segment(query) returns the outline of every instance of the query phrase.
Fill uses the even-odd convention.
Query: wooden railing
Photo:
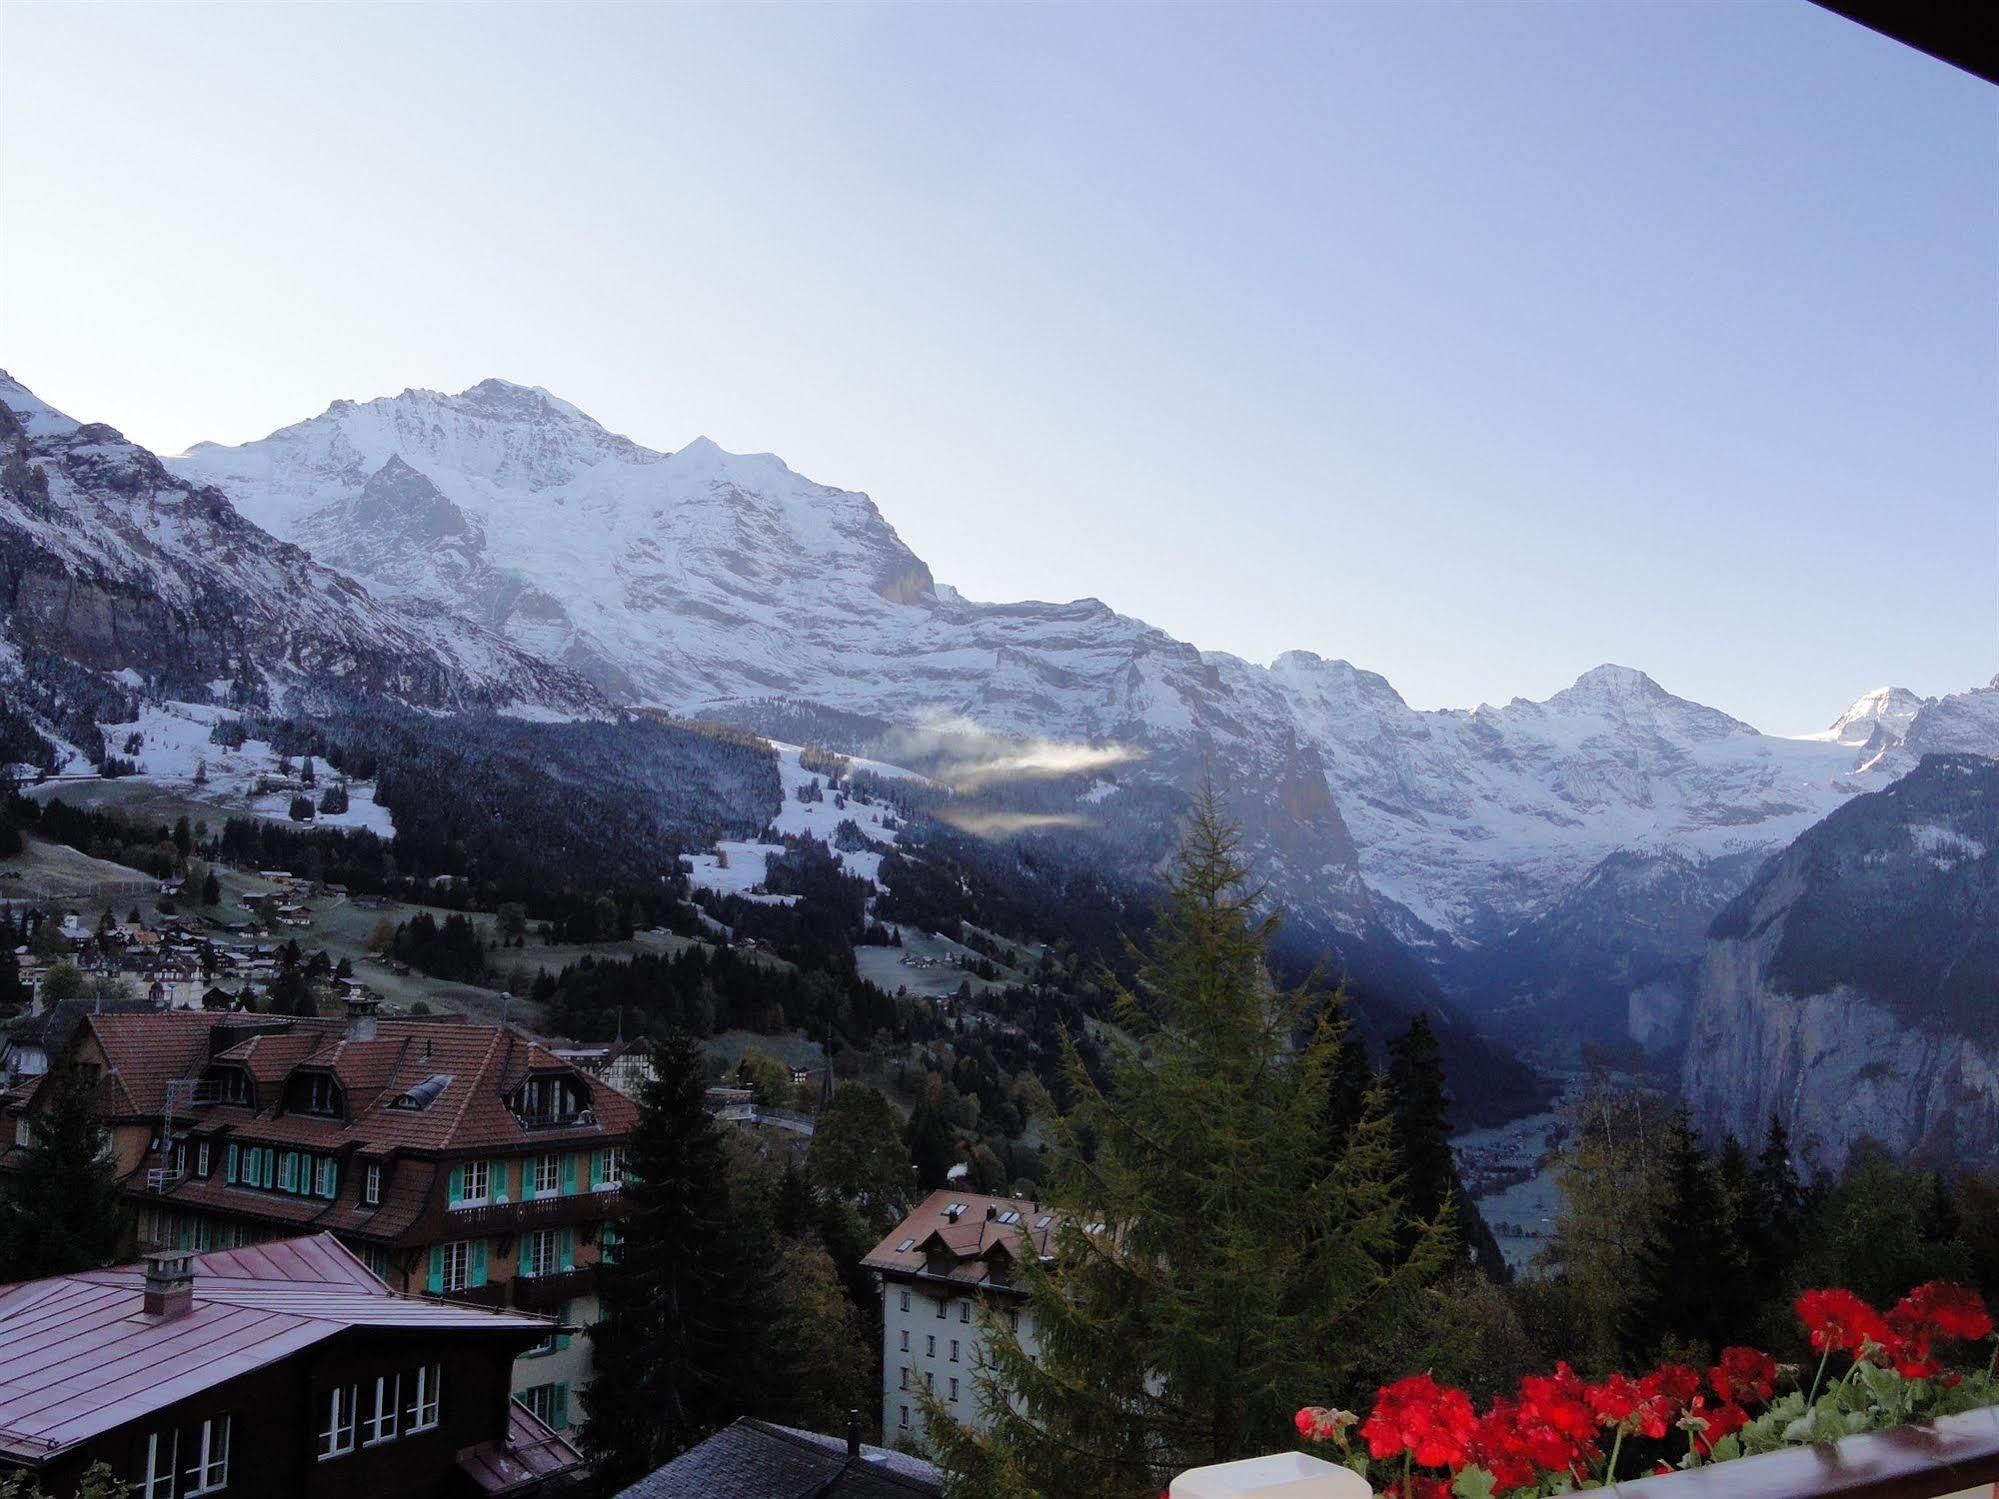
[[[1606,1492],[1624,1499],[1999,1499],[1999,1408],[1989,1407],[1924,1424],[1850,1436],[1834,1442],[1790,1448],[1651,1477],[1622,1481]],[[1172,1480],[1170,1499],[1368,1499],[1367,1483],[1347,1468],[1304,1453],[1286,1453],[1192,1470]]]

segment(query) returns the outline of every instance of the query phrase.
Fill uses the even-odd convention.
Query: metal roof
[[[540,1337],[550,1319],[394,1294],[330,1234],[195,1256],[192,1308],[168,1320],[144,1315],[144,1267],[134,1265],[0,1287],[0,1452],[38,1461],[202,1391],[254,1371],[353,1327],[520,1332]]]

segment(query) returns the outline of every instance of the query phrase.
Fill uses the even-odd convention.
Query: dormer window
[[[510,1107],[522,1124],[532,1127],[547,1127],[591,1123],[590,1098],[580,1081],[572,1075],[544,1075],[530,1078],[516,1089],[510,1101]]]
[[[239,1066],[225,1065],[210,1068],[198,1081],[195,1089],[194,1102],[198,1104],[210,1103],[249,1106],[252,1102],[252,1084],[247,1070]]]
[[[406,1111],[424,1111],[447,1089],[451,1082],[451,1076],[447,1074],[432,1074],[396,1096],[390,1103],[390,1108]]]
[[[344,1111],[344,1099],[337,1079],[331,1073],[313,1071],[295,1073],[288,1084],[287,1107],[289,1111],[325,1117],[340,1117]]]

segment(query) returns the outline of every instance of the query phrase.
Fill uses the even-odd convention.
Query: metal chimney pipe
[[[847,1420],[847,1445],[849,1458],[859,1458],[861,1451],[861,1415],[859,1409],[850,1409]]]

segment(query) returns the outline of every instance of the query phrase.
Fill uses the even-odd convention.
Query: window
[[[910,1292],[906,1289],[902,1289],[899,1294],[899,1306],[901,1311],[906,1312],[910,1311]]]
[[[357,1383],[333,1387],[328,1393],[325,1419],[319,1437],[318,1456],[321,1461],[352,1452],[355,1446],[360,1387]]]
[[[910,1333],[908,1329],[902,1329],[900,1335],[900,1351],[908,1352],[910,1348]]]
[[[544,1154],[535,1158],[533,1164],[533,1193],[537,1196],[548,1196],[559,1195],[561,1188],[561,1157],[554,1154]]]
[[[452,1291],[466,1289],[470,1281],[470,1241],[459,1241],[441,1246],[442,1268],[440,1291]]]
[[[949,1357],[951,1362],[956,1362],[960,1360],[960,1342],[957,1338],[950,1341],[950,1352]]]
[[[905,1253],[914,1247],[916,1240],[912,1237],[906,1238],[899,1243],[895,1252],[900,1253]]]
[[[945,1318],[947,1313],[947,1299],[939,1296],[936,1303],[936,1317],[941,1320]]]
[[[934,1394],[934,1375],[931,1371],[926,1371],[923,1376],[925,1393]]]
[[[905,1404],[899,1405],[899,1427],[906,1430],[909,1426],[909,1407]]]
[[[1020,1315],[1018,1311],[1011,1309],[1006,1313],[1009,1330],[1018,1333],[1020,1322]]]
[[[935,1335],[927,1335],[926,1340],[926,1356],[934,1357],[936,1353],[936,1340]]]
[[[391,1440],[397,1436],[401,1410],[401,1374],[381,1375],[374,1380],[373,1406],[368,1422],[364,1445],[374,1445]]]
[[[969,1299],[959,1302],[959,1320],[963,1323],[968,1323],[971,1319],[971,1303]]]
[[[296,1095],[298,1107],[301,1111],[321,1116],[337,1116],[340,1111],[339,1091],[334,1078],[323,1072],[304,1075]]]
[[[212,1161],[211,1156],[211,1143],[205,1139],[197,1142],[196,1153],[196,1173],[200,1176],[206,1178],[211,1174]]]
[[[568,1389],[566,1383],[558,1382],[531,1387],[512,1397],[552,1430],[564,1430],[567,1425],[567,1401]]]
[[[900,1379],[899,1388],[906,1390],[909,1388],[909,1382],[910,1370],[908,1366],[900,1366]]]
[[[1008,1210],[998,1216],[997,1223],[1004,1225],[1009,1225],[1019,1223],[1021,1215],[1017,1210]]]
[[[330,1200],[337,1196],[337,1163],[330,1157],[317,1157],[315,1163],[312,1188],[313,1195]]]
[[[457,1169],[462,1173],[462,1186],[457,1200],[460,1205],[484,1204],[487,1200],[489,1191],[489,1167],[486,1161],[474,1161]]]
[[[519,1272],[521,1276],[530,1278],[554,1274],[559,1268],[559,1239],[556,1229],[543,1229],[524,1235],[521,1242]]]
[[[190,1432],[191,1460],[185,1471],[182,1493],[185,1499],[216,1492],[226,1487],[229,1480],[229,1451],[232,1417],[224,1415],[202,1421],[198,1434]]]
[[[14,1138],[16,1146],[25,1147],[30,1143],[31,1129],[29,1118],[24,1114],[16,1119],[14,1131]]]
[[[598,1190],[611,1190],[622,1187],[624,1173],[624,1151],[622,1147],[610,1147],[601,1152],[601,1164],[592,1188]]]
[[[948,1380],[948,1399],[952,1402],[957,1402],[959,1398],[959,1381],[955,1376]]]
[[[367,1206],[379,1206],[381,1198],[381,1164],[369,1161],[364,1167],[362,1195],[363,1201]]]
[[[525,1123],[532,1125],[566,1124],[574,1120],[588,1108],[587,1096],[577,1082],[570,1077],[533,1077],[518,1088],[512,1098],[513,1111]]]
[[[441,1364],[433,1363],[418,1368],[406,1378],[405,1388],[408,1392],[406,1433],[413,1434],[435,1428],[439,1422]]]
[[[139,1499],[174,1499],[177,1472],[178,1430],[170,1429],[148,1434],[145,1470],[139,1488]]]

